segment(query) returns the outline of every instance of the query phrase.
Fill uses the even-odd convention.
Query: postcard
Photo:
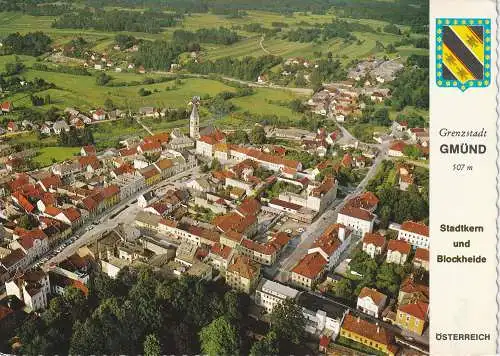
[[[271,356],[284,355],[488,356],[499,354],[499,192],[498,9],[496,0],[0,0],[0,355],[146,355]]]

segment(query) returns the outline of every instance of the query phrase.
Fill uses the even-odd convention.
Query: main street
[[[369,181],[373,178],[376,173],[378,168],[384,159],[386,159],[388,150],[387,145],[378,145],[379,152],[372,165],[369,169],[366,175],[351,193],[349,193],[343,200],[336,199],[326,210],[323,214],[312,223],[302,235],[300,242],[290,255],[278,262],[279,273],[275,277],[276,281],[286,282],[288,279],[289,272],[307,252],[314,242],[316,238],[322,234],[328,226],[336,222],[338,213],[350,199],[364,191]],[[354,240],[346,251],[350,251],[355,246],[359,240]]]
[[[46,261],[43,266],[45,270],[50,264],[60,262],[73,254],[81,247],[89,243],[107,231],[111,230],[119,224],[129,224],[135,220],[135,217],[140,210],[136,203],[137,198],[141,195],[149,191],[153,191],[157,192],[166,186],[173,184],[182,179],[188,177],[196,177],[199,175],[198,170],[197,166],[168,178],[153,186],[144,188],[143,190],[116,205],[111,209],[105,212],[100,216],[96,217],[93,221],[88,221],[76,231],[72,235],[81,235],[76,241],[69,245],[60,252]],[[88,226],[95,226],[89,231]],[[50,255],[50,252],[40,258]],[[99,224],[94,225],[95,221]]]

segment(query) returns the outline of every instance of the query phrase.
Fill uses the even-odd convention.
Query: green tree
[[[278,342],[278,338],[275,332],[270,331],[264,338],[258,341],[253,344],[250,350],[250,356],[265,356],[278,355],[279,353]]]
[[[266,143],[266,135],[265,131],[263,127],[259,125],[255,125],[252,129],[249,138],[251,143],[254,144],[262,144]]]
[[[288,299],[275,307],[270,317],[271,331],[275,332],[280,338],[297,345],[303,340],[306,321],[302,312],[301,307],[296,304],[292,299]]]
[[[199,334],[202,352],[210,356],[224,356],[237,355],[239,352],[239,337],[236,328],[224,317],[219,317],[201,330]]]
[[[217,171],[221,169],[223,167],[217,158],[214,158],[211,163],[210,169],[214,171]]]
[[[144,356],[160,356],[161,352],[161,349],[160,344],[157,338],[154,334],[150,334],[148,335],[147,335],[145,340],[144,343]]]
[[[347,278],[343,278],[342,280],[338,281],[335,285],[335,287],[334,292],[337,297],[347,300],[351,300],[353,297],[353,284],[351,280]]]
[[[102,72],[98,74],[96,78],[96,84],[100,86],[105,86],[112,78],[108,75],[105,73]]]
[[[38,222],[36,218],[32,215],[31,214],[27,214],[20,217],[18,221],[18,226],[24,229],[29,230],[30,230],[38,226]]]
[[[104,102],[104,108],[109,111],[113,110],[115,107],[113,101],[109,98],[107,98]]]

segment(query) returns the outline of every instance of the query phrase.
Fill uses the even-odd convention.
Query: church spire
[[[192,111],[190,117],[190,136],[191,138],[196,140],[200,137],[199,130],[199,117],[198,108],[200,101],[200,97],[196,96],[194,96],[191,102],[192,106]]]

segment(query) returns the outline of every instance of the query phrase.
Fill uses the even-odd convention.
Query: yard
[[[34,157],[33,161],[43,167],[48,166],[56,162],[64,161],[73,157],[80,152],[80,147],[60,147],[54,146],[56,147],[45,147],[40,149],[36,157]]]

